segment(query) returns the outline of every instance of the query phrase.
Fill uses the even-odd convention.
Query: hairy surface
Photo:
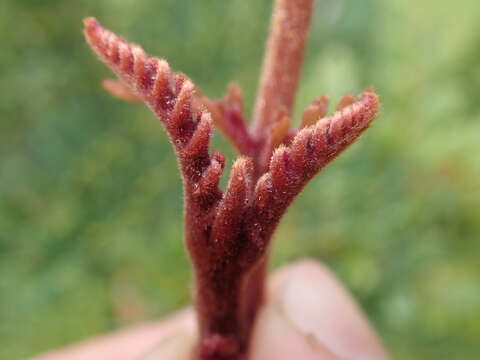
[[[379,104],[377,95],[371,90],[367,90],[357,99],[350,95],[343,96],[334,115],[327,117],[328,97],[322,96],[314,100],[304,111],[299,130],[289,130],[294,88],[290,94],[283,93],[275,102],[261,107],[256,113],[256,125],[251,133],[248,129],[243,112],[243,97],[237,85],[231,84],[225,99],[211,100],[201,95],[192,82],[184,74],[172,72],[166,60],[147,56],[142,48],[105,29],[92,17],[85,20],[85,36],[92,49],[116,74],[120,80],[105,82],[104,87],[115,96],[131,101],[142,100],[162,122],[177,156],[184,184],[185,242],[195,268],[195,301],[199,325],[200,341],[195,357],[204,360],[233,360],[246,359],[250,335],[257,311],[261,304],[266,260],[269,244],[277,224],[295,197],[313,176],[357,139],[377,115]],[[275,14],[264,79],[277,76],[277,72],[288,65],[297,64],[291,76],[297,79],[307,30],[299,22],[311,13],[311,0],[287,1],[279,0]],[[208,150],[214,122],[243,156],[234,162],[226,190],[222,192],[218,186],[225,162],[224,155]],[[277,42],[299,33],[299,42],[289,50],[282,49]],[[259,95],[275,91],[264,83]],[[295,88],[297,80],[291,79],[284,83]],[[288,25],[291,35],[277,30]],[[277,56],[294,57],[276,63]],[[262,115],[267,110],[268,118]]]

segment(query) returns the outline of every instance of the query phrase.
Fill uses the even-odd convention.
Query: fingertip
[[[172,334],[184,334],[185,343],[188,343],[188,339],[194,337],[196,327],[193,309],[189,308],[178,312],[161,321],[143,324],[98,337],[57,350],[34,357],[32,360],[102,360],[106,359],[127,360],[138,359],[151,353],[151,349],[162,350],[161,345],[166,341],[166,347],[165,351],[171,353],[178,342],[168,342]],[[168,360],[177,360],[175,357],[169,357]],[[180,357],[178,360],[184,360]]]
[[[314,272],[326,272],[330,273],[327,267],[321,263],[312,258],[303,258],[292,263],[275,270],[270,276],[269,281],[269,287],[271,290],[273,286],[274,290],[280,283],[284,282],[287,278],[291,277],[291,273],[305,272],[309,273]]]
[[[325,360],[341,360],[337,356],[328,349],[317,342],[313,338],[298,331],[293,327],[279,309],[269,303],[261,311],[258,318],[251,347],[251,360],[265,360],[269,359],[282,360],[289,360],[293,359],[310,360],[318,359]]]
[[[389,358],[375,332],[358,305],[348,292],[327,267],[311,259],[306,259],[280,269],[274,273],[269,284],[268,306],[276,308],[279,314],[284,317],[285,321],[292,329],[306,337],[312,339],[321,346],[329,350],[338,357],[359,360],[384,360]]]
[[[191,359],[196,340],[192,333],[183,332],[179,332],[163,340],[143,355],[135,360],[189,360]]]

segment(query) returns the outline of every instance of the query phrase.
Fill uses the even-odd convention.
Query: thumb
[[[327,360],[347,359],[356,360],[385,360],[389,358],[372,328],[356,303],[328,269],[314,261],[306,260],[281,269],[274,274],[270,282],[267,304],[260,313],[254,335],[251,352],[252,360],[264,360],[273,358],[277,360],[296,359],[308,360],[312,359]]]

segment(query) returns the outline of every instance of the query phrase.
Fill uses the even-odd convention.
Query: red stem
[[[268,134],[269,128],[275,120],[275,113],[280,108],[284,108],[288,116],[291,116],[303,61],[313,6],[313,0],[276,0],[271,22],[271,29],[266,51],[256,104],[254,112],[253,134],[263,140]]]
[[[254,121],[252,127],[252,135],[258,144],[254,158],[257,178],[266,171],[271,154],[272,146],[270,139],[270,134],[274,122],[278,120],[276,115],[279,109],[283,110],[287,116],[291,117],[292,110],[294,103],[304,56],[313,5],[313,0],[276,0],[272,15],[270,32],[264,59],[263,68],[254,113]],[[267,255],[249,277],[246,287],[246,311],[253,322],[260,305],[263,301],[265,280],[268,263]]]

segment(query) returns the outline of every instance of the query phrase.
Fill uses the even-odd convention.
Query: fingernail
[[[185,332],[179,332],[163,340],[153,348],[144,355],[137,360],[190,360],[192,355],[193,347],[194,349],[195,340],[194,336]]]
[[[308,261],[295,265],[281,287],[278,305],[291,326],[304,335],[312,339],[335,354],[340,358],[352,360],[385,360],[389,358],[374,331],[358,306],[347,292],[327,269],[312,261]]]
[[[304,360],[339,360],[341,359],[324,347],[313,341],[302,333],[294,328],[277,306],[273,306],[269,304],[261,310],[256,326],[251,347],[250,360],[264,360],[268,359],[285,360],[299,359]]]

